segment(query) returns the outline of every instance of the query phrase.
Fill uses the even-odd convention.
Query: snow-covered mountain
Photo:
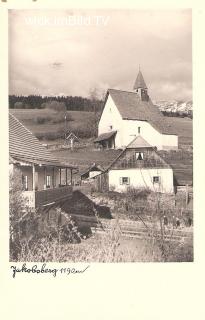
[[[175,113],[175,112],[179,112],[183,113],[188,114],[193,111],[193,103],[190,99],[190,101],[175,101],[177,100],[171,101],[166,101],[163,100],[159,101],[154,101],[153,103],[157,106],[159,107],[160,111],[172,112]]]

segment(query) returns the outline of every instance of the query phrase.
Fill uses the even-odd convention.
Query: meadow
[[[120,151],[118,150],[105,150],[99,151],[94,148],[93,142],[94,138],[92,126],[95,118],[93,112],[79,111],[68,111],[68,114],[71,120],[67,122],[66,129],[74,132],[80,138],[80,145],[73,150],[63,148],[51,151],[54,155],[59,157],[63,160],[69,161],[70,164],[76,165],[79,167],[79,171],[82,172],[94,162],[105,168],[109,165],[112,160],[116,158]],[[193,166],[193,155],[192,151],[193,143],[193,137],[192,119],[188,118],[170,117],[166,117],[171,126],[174,128],[179,137],[179,147],[181,149],[177,152],[162,152],[161,154],[166,161],[173,167],[176,178],[180,184],[192,184]],[[65,121],[53,123],[57,115],[55,111],[47,109],[10,109],[10,112],[13,114],[44,143],[51,144],[64,144],[65,125]],[[45,123],[38,123],[38,117],[49,118],[53,121],[45,121]],[[191,150],[186,150],[188,148]]]
[[[43,117],[49,116],[54,117],[57,115],[54,111],[47,109],[10,109],[10,112],[13,114],[29,128],[32,132],[38,136],[39,134],[49,132],[55,132],[62,128],[65,126],[64,122],[59,124],[51,123],[47,123],[41,124],[35,123],[35,118],[39,116],[45,116]],[[170,117],[166,117],[171,125],[175,130],[179,137],[179,145],[193,145],[192,138],[193,133],[192,124],[192,119],[188,118]],[[72,131],[73,130],[80,128],[86,129],[90,122],[90,120],[94,118],[94,112],[78,111],[69,111],[68,113],[73,120],[67,122],[67,129]]]

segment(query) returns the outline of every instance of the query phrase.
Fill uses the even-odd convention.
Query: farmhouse
[[[155,148],[152,147],[143,137],[139,135],[132,140],[128,145],[110,165],[106,170],[104,174],[97,177],[98,183],[102,183],[105,184],[105,179],[110,190],[114,190],[118,192],[125,192],[129,188],[144,188],[149,189],[156,192],[167,193],[174,193],[173,175],[173,171],[171,167],[160,157]]]
[[[100,119],[98,129],[98,136],[94,143],[104,148],[109,148],[120,149],[125,147],[132,141],[134,136],[141,135],[151,146],[156,146],[158,150],[163,150],[178,149],[178,137],[172,130],[166,119],[159,110],[152,102],[148,94],[148,90],[141,72],[140,69],[132,91],[125,91],[113,89],[108,89],[106,96],[102,113]]]
[[[72,195],[72,178],[77,168],[68,164],[62,162],[54,157],[24,125],[11,114],[9,116],[9,160],[10,172],[13,173],[15,168],[19,169],[22,179],[22,184],[23,194],[28,203],[29,207],[34,208],[52,203]],[[63,181],[62,176],[65,176],[65,181]]]

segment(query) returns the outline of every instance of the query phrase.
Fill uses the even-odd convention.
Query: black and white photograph
[[[193,124],[192,63],[192,9],[156,9],[57,9],[9,9],[8,14],[8,54],[9,70],[8,74],[9,130],[9,262],[127,263],[154,262],[194,262],[193,233],[195,217],[193,210]]]

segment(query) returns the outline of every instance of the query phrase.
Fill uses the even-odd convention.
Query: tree
[[[17,101],[19,102],[15,102],[14,104],[14,108],[17,109],[23,109],[24,107],[24,106],[23,102]]]

